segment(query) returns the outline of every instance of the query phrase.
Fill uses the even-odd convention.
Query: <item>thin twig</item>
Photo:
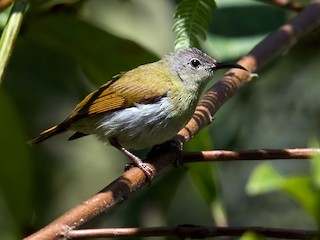
[[[207,161],[224,161],[247,160],[270,160],[293,159],[310,159],[320,154],[320,148],[297,148],[295,149],[261,149],[257,150],[237,151],[215,150],[211,151],[193,152],[188,152],[184,153],[180,162],[181,164],[185,163]]]
[[[79,238],[83,239],[92,238],[137,237],[167,236],[175,236],[181,239],[192,238],[222,237],[223,236],[240,236],[247,232],[253,232],[262,236],[267,237],[287,239],[313,239],[320,235],[320,233],[316,231],[301,230],[283,229],[256,227],[212,227],[204,226],[186,225],[182,225],[175,228],[165,227],[139,228],[116,228],[94,229],[72,230],[68,231],[68,238],[76,239]]]
[[[97,194],[92,197],[88,200],[72,209],[42,229],[26,238],[27,240],[48,239],[64,239],[68,238],[68,230],[78,228],[100,214],[109,210],[117,204],[125,199],[133,192],[144,186],[147,182],[146,177],[140,169],[136,168],[132,168]],[[312,4],[299,14],[292,22],[285,25],[278,30],[271,34],[253,49],[248,55],[237,62],[253,72],[265,65],[269,60],[278,56],[285,50],[297,42],[300,38],[320,26],[320,0]],[[213,115],[225,102],[231,98],[240,87],[249,82],[250,76],[243,71],[238,71],[233,69],[227,73],[225,77],[211,88],[205,95],[197,108],[196,113],[184,129],[180,131],[176,138],[182,146],[203,127],[210,123]],[[158,150],[154,148],[148,157],[147,161],[151,162],[150,167],[154,167],[156,175],[168,168],[173,166],[179,157],[179,153],[173,150],[165,151]]]

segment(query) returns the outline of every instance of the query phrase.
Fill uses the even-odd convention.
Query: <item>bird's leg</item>
[[[125,154],[125,155],[133,161],[134,165],[142,170],[145,174],[148,180],[150,182],[154,174],[154,170],[151,168],[138,157],[129,151],[125,148],[120,145],[116,139],[113,138],[109,140],[111,145],[115,147]]]

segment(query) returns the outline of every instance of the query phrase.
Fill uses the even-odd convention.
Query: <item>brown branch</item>
[[[182,159],[180,160],[180,164],[193,162],[218,161],[224,161],[247,160],[270,160],[293,159],[310,159],[320,154],[320,148],[298,148],[296,149],[262,149],[258,150],[236,151],[216,150],[212,151],[192,152],[187,152],[183,153]]]
[[[100,214],[110,209],[120,202],[127,198],[130,194],[144,186],[147,180],[141,169],[133,168],[124,173],[124,174],[98,193],[86,201],[72,209],[39,231],[25,238],[29,240],[44,239],[64,239],[68,238],[68,230],[78,228]],[[292,22],[285,25],[278,30],[271,34],[259,44],[246,56],[237,63],[254,72],[259,69],[271,59],[278,56],[285,50],[294,44],[300,38],[316,28],[320,25],[320,1],[318,0],[312,4],[299,14]],[[183,130],[182,129],[175,138],[182,148],[184,143],[189,141],[191,137],[198,133],[200,129],[209,124],[214,114],[225,102],[231,98],[240,87],[249,82],[250,77],[247,73],[233,69],[227,73],[225,77],[211,88],[200,102],[193,117]],[[176,161],[180,156],[176,148],[171,148],[168,152],[162,148],[154,148],[149,155],[147,161],[153,163],[149,166],[154,168],[157,176],[168,167],[172,167]]]
[[[314,239],[315,237],[319,237],[320,233],[316,231],[301,230],[281,229],[258,227],[210,227],[190,225],[182,225],[175,228],[163,227],[141,228],[116,228],[94,229],[74,230],[70,230],[68,234],[68,238],[76,239],[77,238],[85,239],[88,238],[92,238],[137,237],[166,236],[175,236],[181,239],[192,238],[223,237],[221,236],[240,236],[247,232],[253,232],[262,236],[267,237],[287,239]]]
[[[260,0],[258,1],[264,2],[268,4],[270,4],[282,7],[286,9],[298,12],[302,11],[304,8],[304,7],[301,3],[288,0]]]
[[[45,227],[41,229],[37,232],[25,238],[26,240],[59,239],[67,239],[69,229],[78,228],[100,214],[108,210],[129,197],[132,193],[148,184],[145,174],[137,167],[134,167],[123,173],[123,175],[118,178],[106,187],[92,197],[67,212]],[[177,159],[179,156],[178,152],[172,151],[166,151],[159,155],[159,159],[149,166],[153,168],[158,173],[173,165],[172,159]]]

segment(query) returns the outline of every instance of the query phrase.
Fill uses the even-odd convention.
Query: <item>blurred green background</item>
[[[32,0],[2,84],[0,92],[0,239],[16,239],[29,234],[44,226],[66,211],[94,194],[121,174],[127,159],[117,150],[91,136],[70,142],[66,141],[70,134],[66,133],[33,147],[27,146],[26,141],[41,131],[65,119],[78,101],[91,91],[115,74],[158,59],[172,50],[175,34],[171,31],[176,1],[118,0],[93,0],[87,1],[65,0],[50,1]],[[283,161],[273,162],[245,161],[211,164],[193,164],[173,170],[143,191],[139,192],[119,206],[96,220],[89,227],[141,227],[186,224],[245,226],[252,225],[257,226],[302,229],[316,229],[319,224],[319,173],[317,161]],[[216,114],[213,123],[190,142],[186,149],[195,151],[217,149],[245,150],[245,149],[306,147],[317,144],[320,127],[319,120],[320,62],[319,31],[315,31],[281,56],[269,63],[249,85],[244,88]],[[271,32],[292,18],[296,13],[255,1],[219,0],[213,16],[209,34],[202,48],[220,61],[235,61]],[[9,9],[0,13],[0,23],[3,30]],[[221,72],[214,79],[219,79]]]

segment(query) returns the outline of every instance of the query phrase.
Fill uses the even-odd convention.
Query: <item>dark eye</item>
[[[190,61],[192,67],[196,68],[200,66],[201,64],[199,60],[197,59],[192,59],[191,62]]]

